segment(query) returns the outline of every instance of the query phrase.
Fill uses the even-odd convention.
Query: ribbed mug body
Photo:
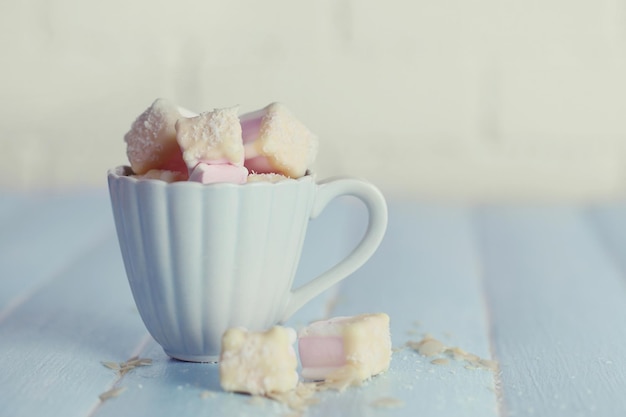
[[[170,184],[155,180],[138,180],[129,176],[128,167],[119,167],[108,172],[109,188],[117,233],[128,280],[139,312],[149,332],[171,357],[193,361],[212,361],[218,358],[222,333],[229,327],[243,326],[253,330],[264,329],[276,323],[286,306],[299,260],[315,196],[316,184],[311,176],[275,183],[263,182],[244,184],[203,184],[184,182]]]

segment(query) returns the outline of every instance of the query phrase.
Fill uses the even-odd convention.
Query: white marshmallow
[[[231,328],[224,333],[222,340],[222,350],[219,362],[220,383],[223,390],[248,393],[255,395],[286,392],[295,388],[299,379],[297,372],[297,360],[293,346],[296,339],[296,332],[292,329],[279,326],[275,326],[264,332],[250,332],[242,328]]]
[[[149,108],[144,111],[133,123],[130,130],[124,137],[127,147],[127,155],[134,173],[138,175],[142,175],[153,169],[173,171],[186,172],[186,167],[176,139],[175,123],[181,118],[197,116],[192,112],[180,107],[164,99],[156,99]]]
[[[358,379],[363,380],[387,370],[391,360],[391,340],[389,326],[389,315],[382,313],[377,314],[365,314],[352,317],[339,317],[328,320],[320,321],[311,324],[300,331],[298,344],[302,369],[302,376],[306,379],[323,380],[335,373],[339,372],[344,368],[350,368],[350,372]]]
[[[295,178],[305,175],[307,170],[314,161],[318,150],[318,138],[310,131],[283,105],[279,103],[272,103],[263,109],[240,116],[243,140],[245,145],[245,165],[251,172],[260,173],[276,173]]]
[[[177,142],[181,149],[183,158],[190,172],[200,163],[217,164],[229,163],[233,165],[243,166],[244,156],[241,126],[237,115],[238,107],[233,107],[202,113],[198,117],[179,119],[175,126]]]

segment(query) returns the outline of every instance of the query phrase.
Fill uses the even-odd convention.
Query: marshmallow
[[[365,380],[388,369],[391,359],[391,340],[389,326],[389,315],[382,313],[377,314],[365,314],[352,317],[339,317],[328,320],[314,322],[300,331],[298,343],[303,379],[324,380],[335,375],[341,374],[343,370],[349,369],[352,376],[358,380]]]
[[[188,180],[186,170],[185,172],[164,170],[153,169],[144,174],[132,176],[138,179],[155,179],[164,181],[170,183],[180,181],[184,181]]]
[[[165,99],[158,99],[134,121],[129,132],[123,137],[127,145],[127,155],[134,173],[140,175],[145,174],[152,169],[175,171],[186,173],[187,171],[176,137],[175,125],[178,119],[195,116],[195,113],[177,106]]]
[[[242,184],[246,182],[248,177],[248,171],[245,167],[228,164],[213,164],[199,163],[192,171],[189,177],[189,181],[199,182],[203,184],[218,183],[226,182],[231,183]]]
[[[222,349],[219,362],[220,385],[226,391],[242,392],[257,395],[286,392],[295,388],[299,379],[297,372],[297,360],[293,346],[296,339],[296,332],[292,329],[279,326],[275,326],[264,332],[250,332],[242,328],[232,328],[226,331],[222,338]]]
[[[224,164],[228,163],[238,166],[243,166],[244,156],[244,150],[242,140],[242,133],[237,114],[238,108],[233,107],[202,113],[196,117],[185,119],[179,119],[175,126],[176,132],[176,139],[182,151],[182,156],[190,173],[199,163],[214,164]]]
[[[318,148],[318,138],[290,113],[286,107],[279,103],[272,103],[263,109],[240,116],[240,120],[245,151],[245,166],[251,171],[257,173],[276,173],[295,178],[303,176],[316,157]]]

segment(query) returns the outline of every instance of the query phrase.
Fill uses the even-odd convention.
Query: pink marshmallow
[[[220,183],[231,183],[242,184],[246,182],[248,174],[248,170],[244,167],[226,163],[224,164],[215,164],[199,163],[192,171],[189,177],[189,181],[199,182],[203,184]]]
[[[124,139],[127,144],[127,155],[134,173],[138,175],[146,174],[151,170],[163,170],[183,173],[187,176],[187,169],[180,149],[176,140],[175,124],[178,120],[196,116],[196,114],[178,106],[164,99],[158,99],[134,121],[129,131],[125,134]]]
[[[333,368],[340,367],[346,364],[343,337],[330,336],[322,337],[309,336],[311,337],[302,337],[299,342],[299,350],[300,354],[305,360],[307,368],[321,368],[329,367]]]
[[[391,341],[389,329],[389,316],[383,313],[377,314],[366,314],[350,317],[338,317],[327,320],[315,322],[304,328],[299,333],[299,339],[298,346],[302,368],[302,375],[304,379],[324,380],[335,375],[345,369],[350,369],[353,377],[359,380],[365,380],[388,369],[391,358]]]

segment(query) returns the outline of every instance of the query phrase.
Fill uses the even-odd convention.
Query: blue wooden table
[[[390,370],[358,387],[317,393],[318,403],[307,408],[305,416],[626,416],[626,204],[617,202],[600,205],[521,205],[461,206],[393,200],[389,202],[389,229],[380,250],[362,269],[303,308],[288,324],[296,328],[318,318],[381,311],[390,314],[394,352]],[[294,414],[283,403],[220,391],[216,364],[187,363],[169,359],[147,333],[134,306],[124,272],[106,189],[24,194],[0,191],[0,416],[280,416]],[[303,283],[345,255],[359,238],[365,223],[365,210],[355,201],[341,198],[310,226],[297,281]],[[454,346],[498,363],[495,370],[451,358],[427,357],[406,346],[428,334],[448,346]],[[123,374],[107,367],[102,362],[122,363],[135,356],[152,360]]]

